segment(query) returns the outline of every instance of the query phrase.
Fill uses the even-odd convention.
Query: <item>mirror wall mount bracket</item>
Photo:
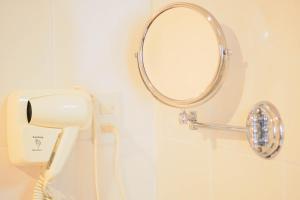
[[[260,156],[264,158],[271,158],[277,155],[283,144],[284,128],[281,118],[277,110],[274,105],[269,102],[263,101],[255,105],[249,113],[247,119],[245,126],[237,126],[224,124],[212,123],[202,123],[197,120],[197,113],[194,111],[186,112],[184,109],[179,115],[179,124],[187,124],[191,130],[197,130],[203,128],[215,129],[225,131],[235,132],[246,133],[248,141],[252,149]]]

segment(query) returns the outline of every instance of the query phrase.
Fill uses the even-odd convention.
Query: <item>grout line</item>
[[[287,165],[285,164],[283,164],[281,175],[282,177],[281,176],[282,181],[281,185],[282,187],[281,194],[281,198],[282,200],[286,200],[287,198]]]
[[[55,39],[54,34],[55,28],[55,7],[54,0],[49,0],[49,66],[52,72],[52,87],[55,87],[57,83],[56,79],[57,69],[55,65],[55,52],[54,54],[55,48]]]
[[[0,151],[8,151],[8,147],[6,146],[0,146]]]
[[[155,2],[154,4],[155,0],[150,0],[150,16],[152,17],[155,11]]]
[[[208,155],[209,157],[209,161],[210,165],[209,170],[209,196],[210,200],[214,200],[215,199],[214,194],[214,166],[215,162],[214,164],[213,152],[212,148],[213,148],[211,144],[210,146]]]
[[[236,153],[235,148],[232,148],[226,145],[218,144],[218,148],[226,149],[226,151],[229,151],[234,153],[234,154],[238,155],[252,159],[254,159],[259,155],[257,155],[250,149],[249,153],[243,153],[237,152]],[[285,159],[281,159],[275,160],[273,159],[272,161],[278,164],[286,163],[284,164],[286,164],[295,166],[300,167],[300,162],[298,161],[292,161]],[[279,152],[279,154],[282,153],[283,152]],[[277,155],[279,156],[281,155],[279,155]]]

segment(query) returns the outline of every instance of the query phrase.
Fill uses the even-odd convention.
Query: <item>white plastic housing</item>
[[[29,100],[32,111],[32,116],[29,124],[37,125],[36,126],[60,128],[69,127],[81,127],[85,125],[88,118],[90,114],[88,109],[87,104],[86,98],[84,98],[80,95],[76,94],[62,94],[58,95],[54,95],[43,97],[32,98]]]
[[[7,138],[10,162],[18,165],[31,164],[43,164],[49,161],[51,155],[55,147],[56,151],[51,163],[50,170],[53,176],[59,172],[63,166],[73,146],[78,134],[79,129],[90,124],[91,120],[90,96],[83,92],[78,90],[34,90],[30,91],[17,91],[7,97]]]

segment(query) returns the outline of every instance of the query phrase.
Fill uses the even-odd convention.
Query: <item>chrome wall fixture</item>
[[[261,102],[255,105],[249,113],[246,121],[245,126],[237,126],[224,124],[210,123],[203,123],[197,121],[197,112],[191,112],[187,113],[186,111],[181,112],[179,116],[179,123],[183,124],[187,124],[191,130],[197,130],[201,128],[205,128],[216,129],[234,132],[239,132],[246,133],[248,141],[253,150],[259,155],[265,158],[269,158],[273,157],[277,154],[281,147],[283,143],[283,133],[284,135],[283,124],[280,115],[275,106],[270,103],[265,101],[266,102]]]
[[[166,7],[157,13],[147,24],[140,44],[140,48],[137,54],[137,58],[140,75],[146,87],[155,98],[166,105],[178,108],[189,108],[201,105],[213,97],[222,84],[227,66],[227,60],[230,55],[230,51],[227,49],[225,37],[221,27],[215,17],[206,10],[198,5],[187,3],[175,3]],[[207,19],[216,37],[219,49],[218,68],[213,79],[203,92],[199,96],[188,99],[175,99],[164,94],[153,84],[149,76],[148,76],[146,68],[150,66],[144,64],[144,46],[147,35],[151,27],[160,16],[173,9],[177,9],[178,8],[183,8],[190,9],[197,12],[205,18]],[[264,158],[271,158],[275,156],[281,148],[283,143],[284,130],[282,120],[279,113],[274,105],[267,101],[263,101],[256,104],[249,113],[244,126],[236,126],[224,124],[210,123],[205,123],[197,121],[197,113],[184,111],[179,114],[179,122],[182,124],[187,124],[191,130],[196,130],[202,128],[207,128],[216,129],[234,132],[239,132],[246,133],[251,148],[260,156]]]

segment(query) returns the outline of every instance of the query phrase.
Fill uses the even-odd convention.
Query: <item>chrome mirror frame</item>
[[[146,25],[141,41],[139,50],[137,54],[137,58],[139,71],[143,81],[146,87],[155,98],[161,102],[165,104],[173,107],[182,108],[188,108],[196,106],[202,104],[211,98],[216,92],[221,85],[223,80],[226,69],[226,63],[228,52],[229,52],[226,47],[226,43],[224,34],[220,25],[216,19],[213,15],[203,8],[194,4],[186,3],[176,3],[168,6],[163,9],[156,14]],[[218,69],[214,76],[213,80],[211,82],[207,87],[204,92],[197,97],[183,100],[179,100],[168,97],[161,93],[152,83],[147,74],[145,67],[143,54],[144,50],[144,45],[147,34],[153,23],[159,16],[172,9],[176,9],[177,8],[187,8],[197,12],[206,17],[208,21],[215,33],[218,42],[219,50]]]

